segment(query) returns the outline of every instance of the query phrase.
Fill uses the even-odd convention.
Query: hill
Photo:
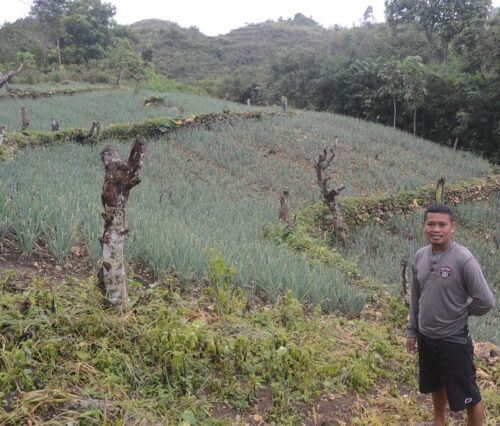
[[[155,63],[159,71],[174,79],[192,79],[196,80],[225,77],[243,72],[243,78],[251,73],[258,77],[267,77],[266,69],[269,65],[270,60],[282,50],[288,48],[325,49],[331,39],[331,31],[325,29],[318,24],[298,13],[293,20],[275,22],[271,21],[249,25],[232,31],[228,34],[214,37],[204,36],[196,27],[183,28],[173,22],[150,19],[131,24],[130,28],[137,36],[141,45],[153,48]]]

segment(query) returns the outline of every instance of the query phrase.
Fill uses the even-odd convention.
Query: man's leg
[[[444,386],[443,386],[433,393],[432,391],[432,396],[434,411],[434,419],[433,426],[445,426],[445,418],[447,402],[447,397],[446,390]],[[475,424],[472,425],[475,426]]]
[[[469,407],[467,408],[468,420],[468,426],[481,426],[483,425],[484,417],[484,406],[482,401],[481,401],[474,405],[475,406]]]

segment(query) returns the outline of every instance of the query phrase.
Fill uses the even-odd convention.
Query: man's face
[[[445,213],[427,213],[423,226],[423,231],[428,241],[433,247],[434,251],[438,251],[446,249],[450,243],[452,235],[454,232],[456,227],[454,222],[452,222],[450,216]]]

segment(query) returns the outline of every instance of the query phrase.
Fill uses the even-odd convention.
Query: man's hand
[[[417,338],[415,337],[407,337],[406,342],[406,346],[407,352],[412,354],[417,352]]]

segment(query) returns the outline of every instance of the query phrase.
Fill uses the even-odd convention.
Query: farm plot
[[[277,217],[278,194],[285,189],[291,191],[294,208],[303,207],[318,199],[314,173],[314,162],[319,152],[331,144],[336,134],[339,165],[335,167],[334,181],[345,184],[349,195],[361,195],[412,189],[432,182],[445,171],[449,183],[484,175],[490,170],[487,162],[468,154],[457,155],[449,150],[379,126],[329,114],[304,113],[284,118],[273,118],[214,126],[210,129],[193,129],[178,131],[151,143],[144,164],[142,183],[131,193],[128,215],[130,234],[126,247],[128,260],[148,266],[160,278],[175,271],[184,281],[202,278],[206,272],[207,262],[214,251],[220,252],[228,265],[236,267],[235,282],[250,292],[264,292],[273,301],[288,287],[302,301],[321,304],[326,309],[359,314],[368,296],[338,271],[322,265],[312,265],[305,259],[263,240],[262,228]],[[95,261],[99,255],[98,237],[100,229],[100,193],[103,175],[98,149],[67,144],[56,147],[22,151],[14,162],[3,164],[0,169],[0,233],[15,235],[24,252],[34,251],[36,239],[43,238],[56,259],[62,260],[76,240],[82,240]],[[126,145],[118,144],[124,156]]]
[[[57,96],[40,99],[8,99],[0,101],[0,125],[5,125],[7,133],[21,130],[21,107],[25,107],[29,114],[31,130],[47,131],[51,129],[51,121],[54,117],[60,122],[61,128],[88,128],[92,122],[99,121],[103,127],[113,124],[129,124],[157,117],[179,117],[228,109],[233,112],[240,111],[254,111],[264,108],[249,107],[245,105],[197,95],[178,93],[160,93],[144,89],[136,93],[130,90],[106,90],[97,92],[77,94],[70,96]],[[152,96],[159,96],[165,99],[165,104],[154,107],[144,105],[144,101]]]

